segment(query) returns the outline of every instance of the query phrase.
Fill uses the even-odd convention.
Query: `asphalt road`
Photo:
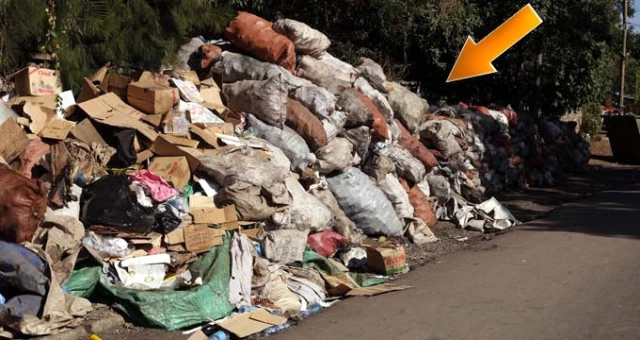
[[[398,283],[412,285],[414,289],[371,298],[348,299],[273,338],[278,340],[319,339],[420,339],[429,340],[462,339],[522,340],[567,339],[640,339],[640,185],[602,192],[582,201],[558,208],[546,218],[519,227],[511,232],[479,245],[474,249],[444,256],[402,278]]]

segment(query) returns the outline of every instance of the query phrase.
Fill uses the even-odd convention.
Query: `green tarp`
[[[172,330],[176,330],[215,320],[229,315],[235,307],[229,303],[229,286],[231,265],[230,252],[230,233],[226,234],[223,244],[214,248],[191,266],[191,268],[203,274],[203,285],[188,291],[141,291],[124,288],[111,285],[101,280],[98,286],[98,292],[115,302],[114,307],[132,319],[136,324],[151,327],[157,327]]]

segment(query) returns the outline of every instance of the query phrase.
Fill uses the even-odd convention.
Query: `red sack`
[[[239,12],[238,16],[230,22],[226,30],[226,37],[234,46],[246,52],[263,61],[279,65],[292,72],[294,71],[296,64],[295,48],[293,42],[284,36],[275,32],[272,28],[272,23],[252,14],[245,12]]]
[[[40,180],[32,180],[4,166],[0,166],[0,240],[15,243],[31,242],[34,233],[39,225],[43,220],[47,205],[47,190]]]
[[[506,109],[502,109],[501,111],[507,118],[510,126],[514,126],[518,124],[519,120],[517,113],[513,110],[504,108]]]
[[[338,248],[346,246],[348,242],[346,238],[340,234],[332,230],[329,230],[314,234],[308,236],[308,240],[307,242],[313,251],[324,257],[328,257],[335,253],[338,249]]]
[[[389,134],[388,127],[386,121],[384,117],[373,103],[363,94],[359,91],[356,91],[359,98],[366,106],[372,114],[373,121],[372,125],[373,131],[373,135],[381,139],[385,140],[389,138]]]
[[[328,138],[321,121],[299,102],[292,99],[287,99],[287,112],[286,125],[294,130],[306,141],[312,152],[314,152],[328,144]]]
[[[399,139],[399,144],[404,148],[408,150],[411,154],[422,162],[425,166],[427,171],[429,171],[438,165],[438,162],[432,151],[422,144],[417,138],[410,134],[408,130],[404,127],[400,121],[396,119],[396,122],[401,132],[401,135]]]
[[[404,179],[400,178],[400,183],[409,196],[410,203],[414,208],[414,217],[422,219],[430,228],[437,224],[437,218],[435,214],[434,209],[431,203],[428,199],[422,192],[416,184],[413,188],[410,188],[408,182]]]

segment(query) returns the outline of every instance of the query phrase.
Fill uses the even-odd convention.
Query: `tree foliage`
[[[474,79],[446,84],[446,79],[466,38],[470,35],[478,42],[525,5],[527,1],[480,0],[136,0],[10,0],[0,4],[0,74],[21,67],[27,55],[45,44],[49,53],[55,52],[63,72],[65,85],[77,88],[81,78],[108,61],[118,64],[154,69],[169,61],[178,47],[190,37],[200,35],[216,37],[238,9],[251,11],[271,20],[286,17],[302,21],[326,33],[333,43],[330,53],[353,63],[360,57],[370,57],[380,62],[391,78],[420,81],[426,98],[437,101],[444,98],[451,102],[460,100],[475,103],[511,104],[516,109],[538,111],[551,115],[578,108],[586,103],[601,102],[614,87],[620,57],[618,53],[621,35],[619,11],[624,0],[530,0],[531,4],[544,20],[544,24],[493,63],[500,73]],[[45,34],[50,27],[45,10],[46,2],[54,2],[56,14],[56,42],[47,44]]]

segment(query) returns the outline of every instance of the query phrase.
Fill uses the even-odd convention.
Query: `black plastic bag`
[[[81,198],[81,221],[85,226],[98,225],[112,227],[122,231],[140,233],[147,233],[151,231],[155,220],[155,209],[151,207],[144,207],[138,203],[135,193],[131,191],[129,187],[131,183],[129,179],[125,176],[108,175],[101,178],[86,186],[83,190]]]

